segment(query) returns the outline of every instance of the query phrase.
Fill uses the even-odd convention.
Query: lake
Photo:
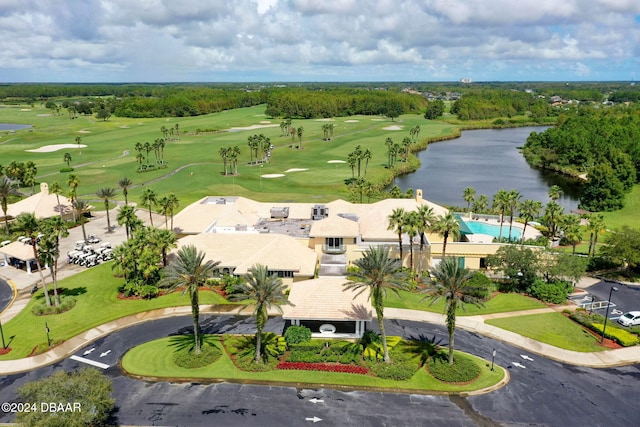
[[[525,144],[527,138],[532,131],[543,132],[547,127],[522,127],[518,128],[478,130],[463,131],[461,138],[430,144],[427,149],[417,154],[422,163],[420,169],[413,173],[396,178],[395,182],[403,191],[410,188],[423,190],[423,197],[438,204],[466,207],[462,195],[465,188],[474,187],[477,195],[486,194],[491,202],[494,194],[500,189],[516,189],[523,195],[521,200],[530,199],[540,201],[545,205],[548,201],[548,190],[550,186],[557,185],[565,192],[558,202],[568,211],[577,208],[580,195],[580,182],[548,171],[532,168],[517,149]]]

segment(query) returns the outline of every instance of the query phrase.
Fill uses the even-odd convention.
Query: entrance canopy
[[[35,258],[34,257],[33,249],[31,245],[16,241],[0,248],[0,255],[6,265],[10,265],[17,268],[26,269],[30,274],[32,269],[31,266],[32,262]]]

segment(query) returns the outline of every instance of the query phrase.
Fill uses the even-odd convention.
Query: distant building
[[[468,84],[472,83],[472,79],[470,78],[461,78],[460,81],[461,83]]]

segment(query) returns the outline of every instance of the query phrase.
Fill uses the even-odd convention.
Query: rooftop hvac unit
[[[289,207],[272,207],[270,211],[271,218],[281,219],[282,218],[288,218],[289,214]]]
[[[314,205],[312,209],[312,219],[315,220],[319,220],[328,217],[328,209],[329,208],[324,205]]]
[[[218,198],[217,200],[216,198],[215,204],[226,204],[226,199],[224,198]]]
[[[247,230],[247,225],[245,224],[237,224],[235,227],[235,231],[238,232],[246,232]]]

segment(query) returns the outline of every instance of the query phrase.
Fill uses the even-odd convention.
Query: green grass
[[[5,355],[0,356],[0,360],[5,359],[17,359],[27,357],[34,347],[47,343],[45,323],[49,324],[51,340],[66,340],[90,329],[116,319],[137,313],[160,308],[190,305],[189,298],[176,292],[150,300],[118,300],[118,287],[123,283],[123,279],[113,277],[111,270],[112,261],[92,268],[59,282],[59,288],[65,289],[76,298],[76,304],[74,308],[62,314],[46,316],[34,316],[31,309],[44,297],[42,290],[35,294],[27,306],[14,318],[2,325],[6,340],[11,340],[12,351]],[[200,304],[226,304],[226,300],[213,291],[202,291],[200,295]]]
[[[606,227],[611,230],[621,228],[624,224],[636,229],[640,228],[640,215],[637,214],[640,210],[640,185],[635,185],[625,199],[625,206],[621,209],[616,211],[603,213]],[[603,241],[603,237],[599,237],[599,242]]]
[[[349,197],[345,181],[351,178],[351,169],[345,164],[328,164],[329,160],[344,160],[357,144],[370,149],[374,155],[367,168],[367,179],[373,182],[389,182],[391,172],[385,168],[387,147],[383,144],[388,136],[398,143],[409,134],[409,129],[417,124],[421,126],[420,139],[454,134],[458,126],[442,123],[425,121],[420,115],[405,115],[393,121],[370,116],[360,116],[335,118],[334,138],[330,141],[323,141],[322,125],[327,122],[318,120],[294,120],[293,125],[304,127],[303,150],[291,149],[292,138],[280,136],[280,126],[235,132],[222,132],[194,135],[197,128],[225,129],[258,124],[264,120],[278,125],[280,120],[267,118],[264,114],[265,105],[188,118],[135,119],[112,117],[106,123],[86,115],[70,121],[67,115],[53,116],[39,104],[25,112],[18,108],[0,108],[0,122],[34,124],[34,129],[0,134],[0,158],[21,161],[34,161],[38,168],[37,182],[59,182],[65,189],[68,173],[58,172],[64,166],[63,155],[68,151],[73,158],[71,165],[80,179],[78,195],[97,200],[94,193],[103,186],[116,186],[119,178],[127,176],[137,185],[146,184],[130,190],[130,200],[136,202],[144,189],[151,187],[161,196],[173,190],[179,195],[181,208],[206,195],[219,194],[247,196],[260,200],[325,201]],[[162,137],[161,126],[173,127],[178,122],[182,136],[179,141],[167,141],[164,152],[169,168],[145,173],[136,173],[135,142],[151,142]],[[270,163],[262,167],[251,165],[247,137],[259,133],[266,135],[274,146]],[[238,167],[239,176],[222,176],[223,165],[218,152],[221,147],[238,145],[241,151]],[[24,151],[52,144],[74,144],[78,135],[87,148],[70,148],[48,153],[31,153]],[[287,173],[285,178],[260,179],[260,175],[282,173],[291,168],[306,168],[308,171]],[[401,131],[384,130],[389,125],[403,126]],[[130,155],[121,157],[126,149]]]
[[[122,366],[124,370],[132,374],[141,376],[178,379],[231,380],[250,382],[298,383],[398,389],[448,392],[459,392],[476,390],[488,387],[496,384],[504,378],[504,372],[501,368],[491,371],[489,362],[482,359],[476,358],[481,370],[481,376],[471,384],[461,385],[444,383],[435,379],[422,368],[408,381],[385,380],[365,375],[326,372],[278,370],[263,372],[249,372],[238,370],[225,352],[219,360],[212,364],[202,368],[188,369],[177,367],[173,361],[172,337],[162,339],[152,341],[133,348],[126,353],[122,360]],[[216,345],[222,347],[217,336],[208,340],[216,340]]]
[[[458,309],[457,314],[462,316],[467,315],[476,315],[544,308],[547,306],[534,298],[514,293],[498,293],[485,303],[485,307],[478,307],[471,304],[466,304],[465,310]],[[431,305],[428,299],[423,301],[425,294],[416,293],[412,292],[400,291],[399,296],[392,292],[388,292],[385,302],[385,306],[389,307],[427,311],[438,313],[442,313],[444,308],[444,301],[440,300]]]
[[[547,313],[543,314],[527,315],[514,317],[485,320],[486,323],[503,329],[508,330],[529,338],[564,349],[581,352],[593,352],[605,350],[598,343],[598,339],[585,330],[579,325],[566,317],[560,313]]]

